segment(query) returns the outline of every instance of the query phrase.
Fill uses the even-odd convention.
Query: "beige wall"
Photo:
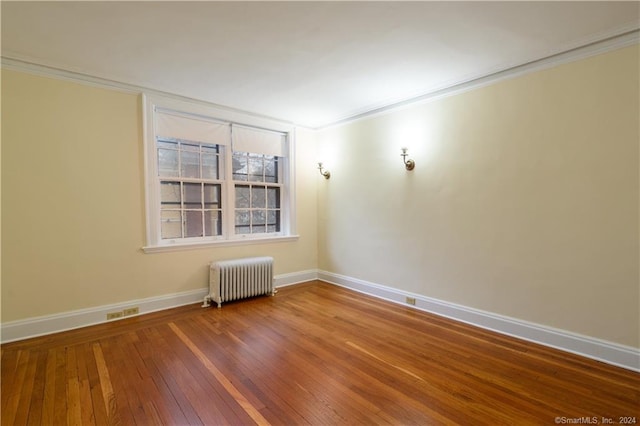
[[[297,223],[300,240],[295,242],[147,254],[141,252],[145,239],[140,96],[10,71],[2,71],[2,322],[203,288],[207,282],[207,264],[214,259],[270,254],[276,257],[276,274],[320,269],[475,308],[631,346],[639,347],[639,121],[638,46],[634,46],[506,81],[455,96],[316,132],[299,130],[297,148]],[[418,164],[413,172],[404,171],[399,153],[404,144]],[[327,182],[319,176],[314,163],[319,156],[333,173]]]
[[[331,181],[319,183],[319,268],[324,270],[467,306],[635,347],[640,346],[639,289],[639,88],[638,45],[516,78],[454,96],[319,132],[318,149],[332,173]],[[399,155],[401,146],[406,144],[417,165],[413,172],[405,172]]]
[[[202,288],[208,284],[208,264],[211,260],[258,255],[274,255],[276,275],[317,268],[316,206],[315,135],[309,131],[299,130],[297,148],[297,224],[300,241],[165,253],[145,254],[141,251],[145,238],[143,157],[140,96],[4,70],[2,76],[2,322],[28,318]]]

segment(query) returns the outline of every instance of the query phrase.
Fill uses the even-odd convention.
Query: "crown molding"
[[[238,114],[243,116],[276,122],[292,127],[296,127],[296,124],[288,120],[243,110],[198,99],[188,97],[147,87],[90,75],[83,73],[72,71],[6,56],[1,56],[1,66],[3,70],[16,71],[49,78],[53,78],[99,88],[113,90],[131,94],[143,94],[159,96],[183,102],[200,105],[210,108],[221,110],[231,114]]]
[[[640,29],[636,28],[620,34],[586,44],[581,46],[509,68],[474,78],[416,96],[354,114],[324,125],[318,126],[314,130],[321,130],[338,126],[420,104],[428,103],[436,100],[455,95],[486,86],[505,80],[594,56],[627,47],[640,43]]]
[[[417,96],[365,110],[325,124],[313,127],[278,118],[187,97],[146,87],[108,79],[4,56],[1,57],[1,65],[3,69],[23,72],[41,76],[60,79],[97,87],[121,91],[127,93],[145,93],[167,97],[182,101],[199,104],[232,112],[287,124],[312,130],[321,130],[346,124],[408,107],[430,102],[496,83],[505,80],[594,56],[640,43],[640,29],[634,28],[623,33],[588,43],[579,47],[571,49],[542,58],[485,75],[473,77],[468,80],[437,89]]]

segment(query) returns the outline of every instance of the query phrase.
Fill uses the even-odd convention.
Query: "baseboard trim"
[[[107,313],[120,311],[134,307],[139,307],[139,315],[177,307],[190,304],[201,303],[208,292],[208,287],[199,289],[113,304],[49,315],[2,323],[0,329],[0,343],[6,343],[56,333],[118,320],[106,320]],[[276,275],[274,281],[276,287],[283,287],[317,279],[317,269],[278,275]]]
[[[406,306],[406,297],[415,298],[416,304],[414,308],[514,337],[573,353],[631,370],[640,372],[640,350],[630,347],[521,320],[471,308],[343,275],[320,270],[308,270],[291,273],[275,276],[275,287],[280,288],[317,279],[359,292]],[[91,308],[3,323],[0,328],[0,343],[7,343],[108,322],[105,318],[107,313],[139,306],[139,315],[195,303],[201,302],[208,292],[207,288],[193,290]]]
[[[406,306],[410,306],[421,310],[507,335],[583,356],[634,371],[640,372],[640,350],[635,348],[614,343],[546,326],[467,307],[369,282],[355,278],[320,270],[317,279],[336,285]],[[407,297],[415,298],[416,302],[415,306],[407,305],[405,301]]]
[[[139,308],[139,315],[172,308],[202,301],[208,290],[205,288],[199,289],[118,303],[84,309],[8,322],[1,325],[1,331],[0,342],[6,343],[79,328],[118,320],[106,320],[107,313],[120,311],[135,307]]]
[[[318,279],[318,271],[315,269],[309,270],[279,275],[275,276],[274,283],[276,288],[280,288],[314,280]]]

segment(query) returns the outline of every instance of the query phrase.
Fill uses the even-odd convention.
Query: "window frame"
[[[297,240],[295,217],[295,127],[287,123],[200,103],[151,94],[142,93],[145,194],[146,245],[142,248],[145,253],[149,253],[231,245],[255,244]],[[159,176],[156,139],[155,113],[157,109],[202,118],[231,125],[248,126],[254,128],[278,132],[286,135],[285,157],[278,157],[279,173],[282,181],[277,184],[281,189],[280,214],[281,231],[277,233],[235,234],[235,185],[241,182],[233,180],[233,145],[219,145],[220,164],[221,172],[219,178],[221,182],[222,222],[222,236],[169,239],[162,240],[161,235],[160,181],[172,179]],[[246,181],[247,184],[260,184],[261,182]]]

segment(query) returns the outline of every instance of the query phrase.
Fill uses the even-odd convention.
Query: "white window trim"
[[[295,169],[295,129],[292,125],[240,112],[195,102],[189,102],[164,96],[142,94],[143,114],[143,136],[144,152],[146,245],[141,249],[146,253],[174,251],[212,247],[252,244],[262,244],[297,240],[300,237],[296,234]],[[161,240],[160,232],[159,188],[158,184],[157,167],[156,137],[154,125],[154,112],[156,108],[167,109],[247,126],[269,129],[287,134],[287,159],[283,174],[288,183],[283,186],[282,201],[283,208],[281,213],[282,229],[278,235],[268,234],[233,234],[230,224],[234,217],[228,217],[231,209],[223,207],[224,227],[224,236],[211,237],[211,239],[194,241],[176,240]],[[222,196],[228,205],[235,202],[233,195],[233,182],[228,180],[222,185]],[[221,147],[224,151],[225,164],[224,169],[231,166],[232,146]]]

